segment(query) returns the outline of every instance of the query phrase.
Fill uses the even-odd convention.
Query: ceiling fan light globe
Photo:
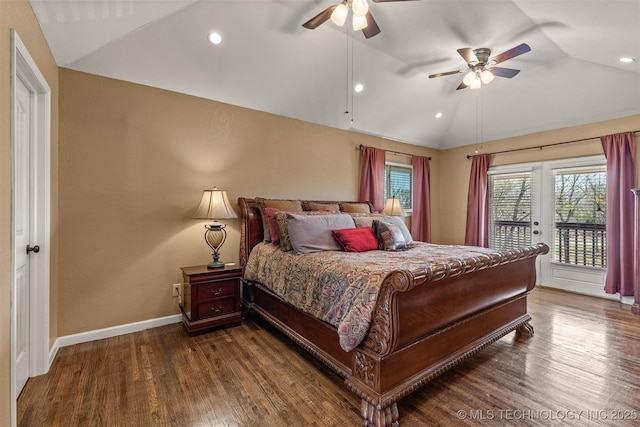
[[[353,30],[356,31],[361,30],[367,27],[368,26],[368,22],[367,21],[366,16],[361,16],[353,14]]]
[[[489,70],[485,70],[480,73],[480,78],[483,84],[488,84],[492,82],[494,78],[494,77],[493,73]]]
[[[471,71],[467,73],[463,79],[463,83],[467,86],[471,86],[471,85],[476,79],[476,73],[473,71]]]
[[[469,85],[470,89],[477,89],[481,88],[482,84],[482,82],[480,78],[477,78]]]
[[[331,17],[332,22],[339,26],[343,26],[346,20],[348,13],[348,7],[343,3],[334,8]]]
[[[355,0],[352,2],[352,6],[353,14],[358,16],[362,16],[366,15],[369,10],[369,8],[368,4],[366,0]]]

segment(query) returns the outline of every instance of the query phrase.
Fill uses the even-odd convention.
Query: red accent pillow
[[[378,250],[378,241],[370,227],[362,227],[358,228],[332,230],[334,237],[346,252],[361,252],[374,250]]]

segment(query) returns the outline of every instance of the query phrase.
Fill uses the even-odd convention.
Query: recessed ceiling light
[[[354,91],[358,93],[363,91],[364,87],[363,84],[359,83],[357,83],[354,87]]]
[[[623,57],[619,58],[619,61],[625,63],[630,63],[635,61],[635,59],[630,57]]]
[[[438,112],[437,114],[436,112],[435,118],[438,119],[442,117],[443,117],[443,113],[442,112]]]
[[[220,34],[216,32],[211,32],[208,37],[208,40],[213,44],[220,44],[222,40],[222,38]]]

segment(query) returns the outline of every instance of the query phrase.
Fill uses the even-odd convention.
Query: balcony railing
[[[555,241],[554,260],[558,262],[581,265],[600,267],[606,267],[606,229],[605,224],[577,223],[572,222],[555,222]]]
[[[553,249],[553,261],[577,265],[600,267],[606,267],[606,228],[604,224],[599,224],[568,222],[555,222]],[[493,221],[492,225],[493,229],[490,238],[490,247],[499,250],[510,250],[531,245],[531,221]]]
[[[531,245],[531,221],[511,221],[495,220],[493,223],[493,233],[490,234],[490,247],[499,250],[511,250]]]

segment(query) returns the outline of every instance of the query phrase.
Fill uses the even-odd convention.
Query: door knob
[[[31,252],[37,253],[41,250],[40,249],[38,245],[36,245],[32,247],[28,245],[27,245],[26,249],[26,253],[28,254]]]

